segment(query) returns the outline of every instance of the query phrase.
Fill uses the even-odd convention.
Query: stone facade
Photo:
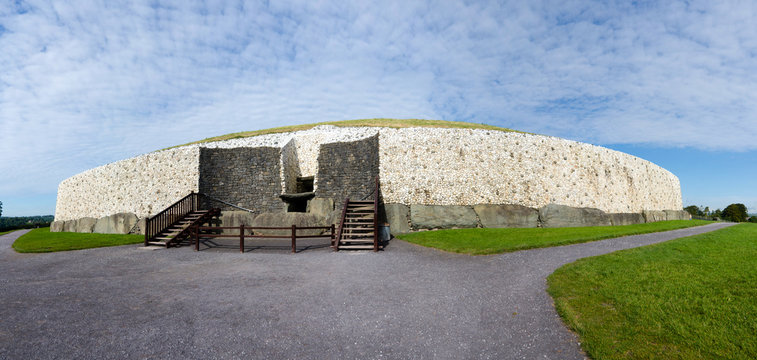
[[[633,156],[593,145],[551,137],[503,131],[435,128],[384,128],[319,126],[309,130],[191,145],[138,156],[89,170],[65,180],[59,185],[55,230],[98,231],[97,220],[125,213],[134,214],[127,222],[132,223],[158,212],[192,191],[197,191],[255,211],[255,216],[265,213],[284,213],[288,206],[278,196],[295,191],[298,177],[314,176],[315,203],[307,207],[308,211],[317,211],[326,218],[333,218],[346,197],[361,198],[372,191],[375,177],[379,175],[383,218],[401,232],[435,227],[505,227],[568,226],[587,224],[621,224],[683,218],[680,187],[677,177],[656,165]],[[572,216],[582,218],[573,222],[566,220]]]
[[[354,200],[359,200],[372,192],[375,187],[375,180],[379,173],[378,136],[372,136],[362,140],[351,142],[341,142],[322,145],[318,158],[318,164],[316,197],[335,199],[336,210],[342,210],[343,202],[348,197]]]
[[[213,149],[204,147],[200,152],[200,168],[199,191],[210,196],[256,212],[285,212],[285,205],[279,198],[282,192],[281,164],[282,152],[281,148],[269,147],[257,148],[233,148],[229,149],[219,148]],[[228,210],[235,210],[227,205],[218,204],[213,206]]]

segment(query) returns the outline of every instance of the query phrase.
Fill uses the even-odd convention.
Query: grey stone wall
[[[383,204],[383,220],[390,224],[391,234],[399,234],[421,230],[463,228],[529,228],[542,227],[546,228],[563,227],[608,226],[627,225],[669,220],[691,220],[684,210],[668,210],[655,212],[653,217],[650,212],[638,213],[606,213],[602,210],[591,208],[578,208],[554,204],[549,204],[538,209],[518,205],[506,204],[502,205],[480,204],[471,206],[449,205],[408,205],[396,204]]]
[[[281,166],[281,148],[267,147],[258,148],[202,148],[200,152],[199,191],[215,198],[258,212],[280,212],[285,211],[286,205],[279,197],[282,191]],[[236,210],[231,207],[216,204],[224,210]]]
[[[375,188],[375,179],[379,171],[378,134],[364,139],[352,142],[342,142],[323,144],[318,155],[318,170],[315,180],[316,196],[320,198],[330,198],[334,200],[336,205],[336,210],[341,210],[344,200],[348,197],[354,200],[358,200],[369,194]]]

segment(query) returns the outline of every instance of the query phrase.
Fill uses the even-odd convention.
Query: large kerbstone
[[[64,221],[53,221],[51,224],[50,231],[53,232],[63,232],[64,228]]]
[[[665,215],[667,220],[689,220],[691,219],[691,215],[687,212],[682,210],[664,210]]]
[[[136,215],[132,213],[119,213],[100,218],[96,221],[93,232],[97,233],[116,234],[128,234],[132,228],[137,223],[138,219]]]
[[[139,234],[144,235],[145,229],[146,218],[142,218],[138,219],[138,220],[135,227],[133,227],[130,233],[133,234]]]
[[[664,211],[654,210],[644,210],[642,213],[645,219],[645,222],[649,223],[654,222],[663,221],[667,220],[667,216]]]
[[[488,228],[530,228],[537,227],[539,215],[538,210],[524,206],[508,204],[503,205],[481,204],[473,207],[483,227]]]
[[[254,227],[286,227],[286,230],[265,230],[267,229],[254,230],[255,235],[291,235],[291,226],[295,225],[299,227],[311,227],[330,226],[331,224],[327,216],[320,216],[308,213],[291,212],[289,213],[262,213],[254,218],[252,225]],[[319,235],[331,230],[298,230],[297,235]]]
[[[547,228],[566,227],[599,226],[610,226],[611,222],[610,217],[605,213],[599,209],[587,208],[576,208],[563,205],[553,204],[549,204],[539,209],[539,215],[542,226]]]
[[[97,219],[89,217],[83,217],[85,218],[78,219],[75,230],[76,232],[85,233],[91,233],[93,230],[96,223]]]
[[[402,204],[384,204],[384,209],[386,217],[386,221],[390,226],[390,232],[393,234],[399,234],[406,233],[410,232],[410,228],[408,220],[409,210],[409,206]]]
[[[645,223],[644,216],[640,213],[612,213],[607,215],[611,216],[610,217],[612,225],[616,226],[621,225],[628,225]]]
[[[315,197],[317,198],[310,199],[307,204],[307,212],[313,214],[320,216],[329,216],[334,209],[334,198],[323,198]]]
[[[245,211],[222,211],[220,218],[220,224],[214,224],[211,226],[232,227],[238,227],[241,225],[249,226],[253,226],[255,217],[255,215],[249,212]],[[240,230],[236,229],[226,229],[222,232],[225,234],[238,234]],[[247,233],[251,233],[248,230]]]
[[[412,204],[410,207],[411,224],[414,229],[432,229],[463,228],[472,228],[478,226],[478,220],[475,212],[471,206],[450,206],[428,205],[422,205]]]
[[[77,220],[66,220],[68,221],[64,221],[63,230],[63,232],[76,232],[77,228]]]

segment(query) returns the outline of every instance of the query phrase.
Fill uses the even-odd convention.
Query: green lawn
[[[144,242],[144,236],[138,235],[104,234],[82,233],[58,232],[50,232],[48,228],[35,229],[20,237],[12,245],[17,252],[26,253],[35,253],[64,251],[132,244],[136,244]]]
[[[400,239],[420,245],[452,252],[476,255],[494,254],[536,248],[549,247],[579,243],[623,236],[656,232],[671,230],[707,224],[713,222],[701,220],[679,220],[620,226],[557,228],[485,228],[442,230],[420,232],[398,235]]]
[[[548,278],[549,292],[554,299],[558,311],[570,328],[577,332],[581,339],[582,346],[593,359],[757,359],[757,224],[741,224],[714,232],[653,245],[580,260],[562,267]]]

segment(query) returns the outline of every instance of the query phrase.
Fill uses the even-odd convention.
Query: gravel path
[[[285,250],[267,251],[256,250],[242,254],[232,251],[193,251],[188,247],[166,250],[144,250],[135,245],[47,254],[17,254],[9,246],[22,232],[0,236],[0,358],[159,359],[296,358],[321,359],[335,358],[354,359],[386,358],[397,359],[583,359],[577,340],[560,321],[546,292],[546,277],[558,267],[577,259],[716,230],[731,224],[716,223],[701,227],[559,247],[480,257],[445,253],[394,240],[384,252],[334,253],[323,247],[292,254]]]

